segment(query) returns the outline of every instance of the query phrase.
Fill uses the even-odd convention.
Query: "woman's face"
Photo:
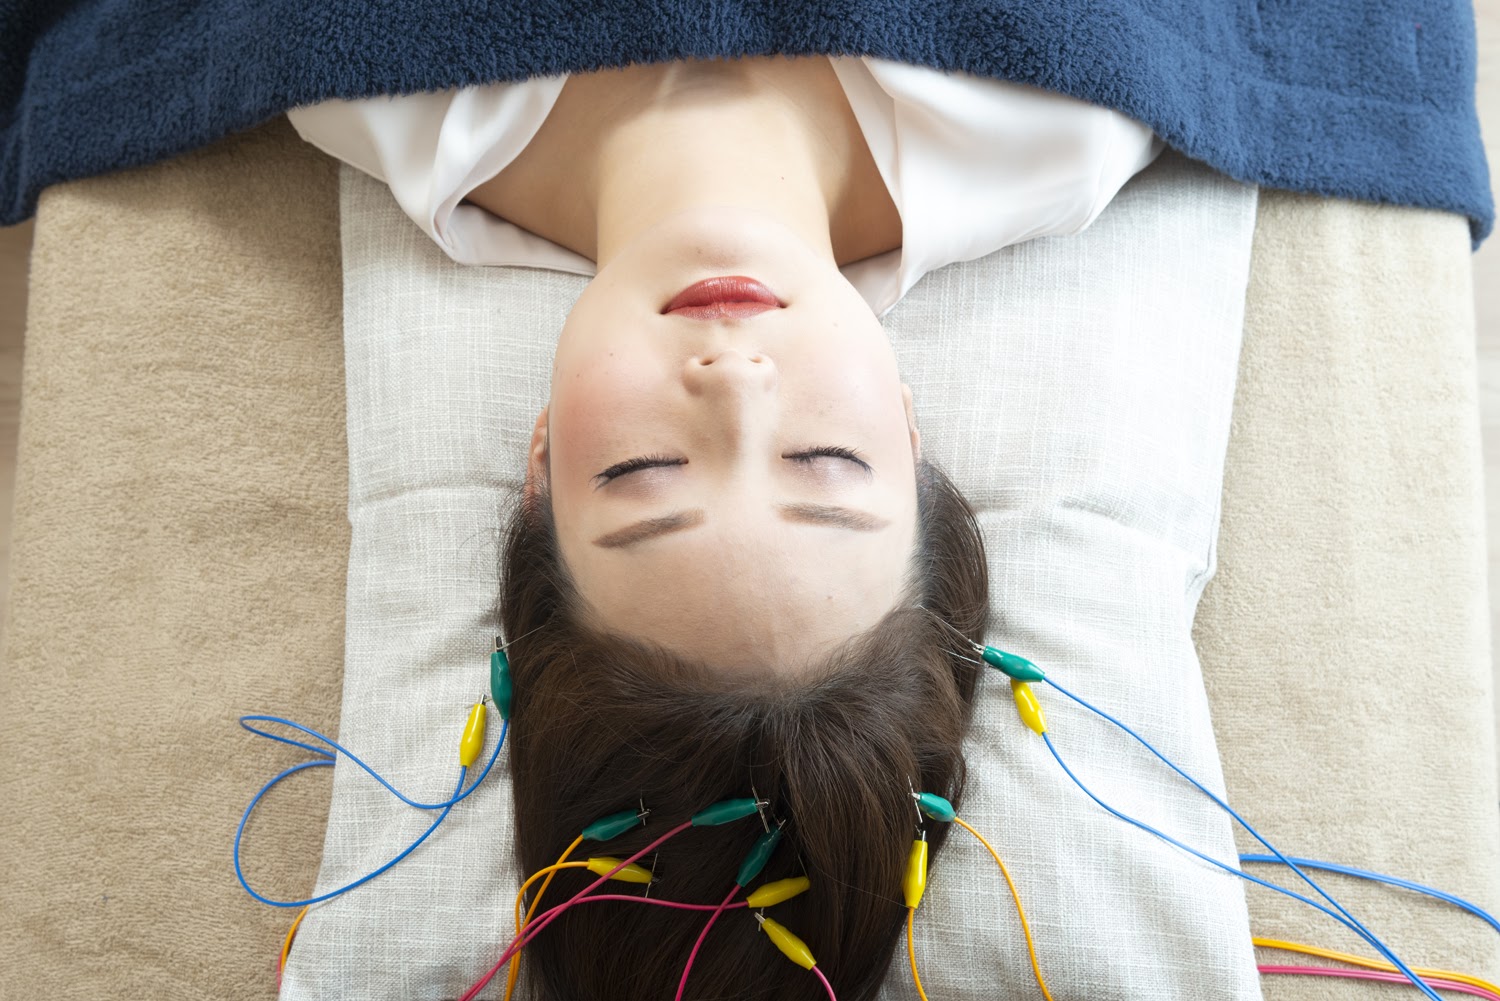
[[[528,472],[528,490],[546,482],[561,552],[592,625],[726,668],[760,664],[794,669],[876,622],[900,600],[914,543],[916,516],[915,462],[918,446],[908,390],[899,380],[891,347],[874,313],[834,266],[786,229],[743,210],[725,207],[673,215],[620,250],[588,286],[568,317],[557,346],[549,406],[538,420]],[[762,311],[708,308],[664,313],[680,292],[706,279],[742,275],[764,284],[781,304]]]

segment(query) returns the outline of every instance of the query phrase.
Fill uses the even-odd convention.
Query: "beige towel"
[[[1500,827],[1497,823],[1482,468],[1468,237],[1463,219],[1441,213],[1264,193],[1257,227],[1241,371],[1227,459],[1218,573],[1206,591],[1195,628],[1232,803],[1283,850],[1395,874],[1460,894],[1500,914]],[[1500,940],[1479,920],[1424,897],[1343,877],[1315,877],[1406,961],[1500,979]],[[1290,938],[1372,956],[1374,951],[1326,917],[1262,889],[1250,891],[1252,927],[1260,936]],[[1266,998],[1390,997],[1389,987],[1280,979],[1266,985]],[[1261,951],[1262,963],[1309,965],[1288,953]],[[1254,866],[1256,875],[1275,876],[1274,867]],[[1264,851],[1243,837],[1241,851]]]
[[[330,731],[337,728],[347,543],[336,168],[280,120],[163,164],[50,189],[42,199],[34,253],[15,520],[11,619],[0,690],[0,998],[270,998],[276,957],[292,915],[253,903],[232,876],[230,842],[244,805],[269,775],[306,755],[244,735],[234,718],[265,709]],[[1263,193],[1218,565],[1200,608],[1198,634],[1233,801],[1286,848],[1388,868],[1500,907],[1475,373],[1465,225],[1456,217]],[[271,795],[247,833],[246,872],[273,897],[306,892],[316,872],[329,769],[297,775]],[[1371,925],[1410,957],[1500,977],[1493,937],[1477,922],[1388,891],[1347,890]],[[1346,942],[1325,918],[1315,925],[1255,896],[1251,906],[1260,929]],[[1393,996],[1381,986],[1267,982],[1269,1000]],[[1429,797],[1419,809],[1381,799],[1394,791]]]
[[[235,881],[229,849],[241,812],[262,781],[307,754],[249,736],[234,722],[239,714],[267,710],[335,731],[341,691],[344,577],[348,544],[336,164],[302,143],[283,121],[162,164],[51,189],[42,198],[32,266],[12,567],[12,617],[0,686],[0,976],[2,998],[267,998],[274,994],[276,954],[292,915],[254,903]],[[247,833],[247,871],[263,892],[286,897],[309,889],[317,871],[331,768],[296,775],[271,794]]]

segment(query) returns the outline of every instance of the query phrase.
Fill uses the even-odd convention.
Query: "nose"
[[[685,363],[683,373],[684,384],[692,395],[721,399],[737,398],[747,402],[753,398],[773,393],[778,386],[778,373],[774,362],[768,357],[759,353],[745,354],[731,347],[691,357]]]

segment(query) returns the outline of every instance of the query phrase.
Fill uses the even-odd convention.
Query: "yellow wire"
[[[538,902],[534,900],[532,904],[532,909],[526,916],[524,925],[522,921],[521,909],[524,893],[535,881],[545,876],[550,880],[551,874],[566,869],[587,868],[590,863],[582,861],[560,862],[541,869],[528,878],[522,886],[515,899],[515,916],[518,933],[524,929],[525,924],[529,924],[531,916]],[[544,891],[539,891],[538,900]]]
[[[1398,972],[1394,965],[1381,961],[1294,942],[1256,937],[1252,937],[1253,944],[1261,947],[1305,954],[1387,972]],[[1422,977],[1437,977],[1481,988],[1500,994],[1500,987],[1474,976],[1450,971],[1416,967],[1410,967],[1414,973]]]
[[[907,937],[908,952],[912,973],[916,987],[922,1001],[929,1001],[919,977],[917,969],[913,941],[913,923],[915,908],[908,908]]]
[[[1049,1001],[1053,999],[1040,971],[1033,939],[1017,889],[1006,867],[995,850],[984,837],[960,818],[955,817],[954,822],[960,825],[980,841],[996,861],[1008,885],[1015,903],[1025,937],[1035,978],[1045,998]]]
[[[291,946],[299,926],[311,906],[306,904],[299,912],[286,935],[280,957],[278,968],[279,973],[283,971],[288,957]]]
[[[568,847],[559,858],[557,863],[534,874],[523,884],[516,898],[515,911],[517,934],[521,934],[529,923],[542,897],[556,872],[563,868],[587,867],[587,862],[567,863],[566,860],[583,841],[583,836],[579,835]],[[521,904],[526,888],[544,873],[546,878],[526,913],[524,922],[521,915]],[[519,949],[510,962],[504,1001],[510,1001],[518,976],[521,953]]]

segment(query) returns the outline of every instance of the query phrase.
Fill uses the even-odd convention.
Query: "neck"
[[[637,66],[570,77],[546,123],[520,157],[493,180],[470,194],[470,200],[517,224],[594,260],[601,269],[634,238],[670,217],[699,208],[730,206],[751,209],[787,227],[818,253],[840,265],[900,246],[900,221],[831,65],[823,58],[695,61]]]
[[[597,148],[592,201],[595,208],[597,263],[602,269],[621,247],[667,218],[699,208],[729,206],[752,209],[790,229],[819,254],[835,258],[832,214],[851,182],[847,156],[842,155],[837,119],[820,106],[802,104],[767,78],[763,64],[716,62],[664,66],[652,95],[638,113],[617,124]]]

